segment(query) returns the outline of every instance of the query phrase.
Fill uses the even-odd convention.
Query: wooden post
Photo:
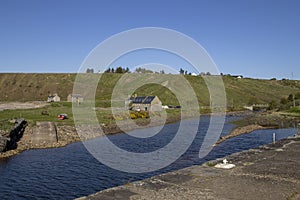
[[[273,145],[275,143],[276,139],[276,133],[273,133]]]

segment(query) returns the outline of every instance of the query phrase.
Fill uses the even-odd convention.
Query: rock
[[[234,164],[230,164],[226,163],[228,164],[220,163],[214,166],[217,168],[226,169],[231,169],[235,167],[235,165]]]

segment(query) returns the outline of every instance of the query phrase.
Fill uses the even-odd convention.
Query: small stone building
[[[79,103],[83,102],[84,99],[82,95],[80,94],[69,94],[67,98],[67,101],[70,102],[75,102]]]
[[[134,97],[130,98],[130,99],[132,103],[131,109],[134,110],[152,111],[162,111],[162,103],[157,96],[136,96],[138,97]]]
[[[60,102],[60,96],[59,98],[58,94],[51,95],[51,93],[48,97],[47,102]]]

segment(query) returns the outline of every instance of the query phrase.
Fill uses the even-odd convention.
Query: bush
[[[290,109],[290,112],[300,114],[300,107],[294,107]]]
[[[280,103],[284,105],[288,103],[288,100],[286,98],[282,98],[280,101]]]
[[[130,113],[130,118],[133,119],[137,119],[138,118],[136,114],[134,113]]]
[[[273,110],[278,108],[278,103],[274,100],[272,100],[269,104],[269,110]]]
[[[130,114],[130,118],[132,119],[143,118],[141,119],[149,118],[149,113],[146,111],[131,111]]]

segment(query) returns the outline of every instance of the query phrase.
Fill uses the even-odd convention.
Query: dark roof
[[[49,95],[48,98],[53,98],[59,95]]]
[[[59,95],[56,94],[54,95],[49,95],[48,98],[53,98]]]
[[[138,97],[130,98],[130,101],[131,99],[133,103],[142,104],[149,104],[154,100],[155,96],[140,96],[142,97]]]

